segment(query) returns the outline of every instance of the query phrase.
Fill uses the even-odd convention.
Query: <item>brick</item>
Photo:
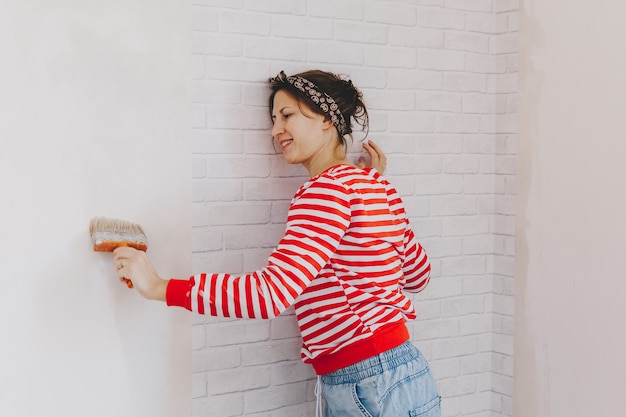
[[[477,32],[491,34],[500,34],[505,33],[509,30],[510,26],[507,16],[503,14],[481,13],[466,13],[465,18],[465,30],[473,32]]]
[[[192,384],[191,397],[192,399],[203,398],[207,397],[207,377],[206,373],[192,373]]]
[[[488,93],[513,93],[517,92],[518,88],[518,74],[515,73],[511,74],[506,74],[490,75],[488,79]]]
[[[211,225],[217,226],[230,225],[239,225],[244,224],[248,225],[253,224],[265,224],[269,222],[271,206],[270,204],[249,204],[233,206],[234,205],[223,205],[215,206],[210,209],[211,221]]]
[[[243,367],[213,372],[209,374],[208,383],[208,391],[210,395],[223,394],[244,391],[256,390],[260,388],[264,388],[270,386],[271,379],[268,367]]]
[[[358,22],[338,21],[334,23],[333,28],[334,38],[339,41],[355,42],[369,44],[385,44],[387,41],[389,29],[385,27],[371,25]],[[360,86],[362,84],[356,84]],[[393,41],[391,44],[394,45]]]
[[[248,37],[244,43],[244,56],[253,58],[257,58],[267,60],[304,61],[308,58],[306,49],[302,47],[302,40],[270,37]],[[260,74],[257,69],[257,74]]]
[[[446,359],[441,360],[429,361],[430,368],[436,380],[442,380],[448,378],[452,378],[460,376],[461,372],[461,363],[460,359],[456,358]]]
[[[226,80],[240,82],[244,81],[253,82],[264,82],[268,77],[263,76],[263,74],[271,74],[271,63],[255,62],[255,65],[244,65],[242,60],[222,57],[207,57],[206,64],[207,72],[206,76],[214,80]]]
[[[497,56],[480,54],[465,54],[465,61],[466,67],[464,68],[467,72],[471,73],[494,74],[501,74],[507,72],[507,56],[503,55],[495,55]]]
[[[243,195],[241,181],[223,180],[218,181],[212,180],[196,180],[192,182],[192,193],[194,202],[219,201],[238,201],[242,199]]]
[[[302,15],[306,13],[306,0],[245,0],[245,8],[246,10],[267,12],[281,14],[280,13]]]
[[[467,175],[464,179],[464,191],[468,194],[501,194],[505,193],[506,186],[505,182],[506,178],[499,176],[495,177],[492,175]]]
[[[286,317],[281,315],[271,321],[271,336],[272,340],[284,339],[298,337],[300,336],[300,333],[297,321],[294,316],[287,315]]]
[[[191,34],[192,50],[194,54],[198,54],[229,57],[237,57],[243,55],[243,37],[236,35],[224,35],[219,33],[195,32]]]
[[[438,359],[462,356],[476,353],[478,348],[478,342],[475,337],[463,337],[448,339],[437,340],[433,342],[433,346],[434,358]],[[463,381],[458,381],[461,386]]]
[[[306,387],[306,383],[302,382],[267,389],[250,391],[246,394],[244,408],[247,413],[259,412],[273,410],[292,405],[303,403],[306,399],[307,392]]]
[[[202,228],[192,228],[192,249],[194,253],[201,252],[218,251],[223,249],[223,232],[218,230]]]
[[[358,0],[343,0],[339,2],[332,0],[317,0],[313,2],[308,2],[307,7],[308,14],[311,16],[320,17],[326,17],[336,19],[363,20],[365,15],[365,2]]]
[[[463,277],[463,294],[485,294],[490,293],[494,291],[494,281],[493,277],[489,276],[473,276],[469,277]]]
[[[387,29],[388,31],[389,44],[395,46],[419,47],[430,48],[443,48],[444,44],[444,30],[438,29],[425,29],[414,27],[406,27],[392,26]]]
[[[213,178],[265,178],[269,176],[270,172],[270,167],[271,161],[261,157],[238,157],[230,156],[225,158],[211,158],[208,162],[208,177]]]
[[[437,238],[433,239],[422,239],[422,245],[426,250],[430,258],[441,258],[457,256],[462,254],[462,240],[454,238]]]
[[[364,64],[367,65],[382,67],[398,68],[415,68],[417,61],[416,53],[414,48],[396,47],[388,47],[370,46],[365,49],[364,60]]]
[[[269,34],[273,23],[270,17],[261,14],[255,13],[242,12],[222,11],[219,18],[220,32],[227,33],[265,36]]]
[[[492,332],[493,326],[493,319],[491,314],[475,314],[460,318],[460,335],[465,336]],[[482,363],[474,363],[474,360],[473,360],[468,363],[464,363],[464,374],[470,373],[481,372],[485,371],[489,366]]]
[[[507,112],[507,96],[500,94],[469,94],[463,96],[463,112],[467,114],[475,113],[480,114],[502,114]]]
[[[234,105],[241,103],[241,87],[237,84],[231,84],[218,81],[214,81],[198,80],[193,83],[192,88],[192,102],[199,103],[221,104]]]
[[[444,398],[463,395],[472,394],[476,393],[476,376],[472,375],[467,376],[462,376],[457,378],[440,381],[439,385],[440,393]]]
[[[245,227],[241,226],[229,229],[229,233],[225,235],[224,241],[226,250],[234,250],[258,248],[274,248],[284,234],[284,225],[246,225]]]
[[[269,340],[269,321],[250,321],[242,320],[216,324],[207,328],[207,341],[210,346],[224,346],[263,341]]]
[[[465,153],[474,154],[488,154],[492,155],[497,154],[503,154],[507,153],[506,148],[506,136],[502,135],[484,134],[479,134],[477,135],[468,135],[463,138],[463,149]]]
[[[192,325],[192,350],[197,350],[202,349],[205,345],[205,331],[204,326],[196,325]]]
[[[488,233],[490,228],[490,218],[486,216],[477,217],[473,216],[471,217],[451,217],[443,219],[443,236],[463,236],[480,235]]]
[[[457,319],[439,319],[435,320],[420,320],[410,324],[414,340],[418,341],[431,340],[435,340],[443,338],[454,337],[459,336],[459,323]]]
[[[318,42],[309,43],[306,51],[308,60],[313,62],[339,64],[361,65],[364,61],[364,55],[363,46],[352,43],[324,42]],[[302,44],[300,42],[300,48],[302,48]]]
[[[448,0],[446,3],[446,8],[451,9],[456,9],[470,11],[474,11],[491,12],[493,0]]]
[[[462,407],[464,412],[471,413],[477,413],[483,411],[491,411],[491,402],[492,396],[491,392],[487,392],[475,393],[474,395],[470,396],[467,395],[462,398]]]
[[[418,26],[425,28],[430,28],[453,29],[460,30],[464,28],[464,13],[460,12],[437,8],[421,8],[419,11],[417,16]]]
[[[266,130],[271,130],[271,122],[267,110],[253,107],[244,109],[239,107],[228,106],[230,107],[213,106],[208,109],[208,114],[207,123],[209,128],[214,129],[245,129]],[[246,114],[245,118],[241,117],[242,113]]]
[[[193,158],[192,161],[192,178],[202,178],[206,177],[206,159],[202,158]]]
[[[274,340],[268,343],[252,344],[241,347],[243,362],[244,366],[248,367],[254,365],[269,365],[290,360],[300,360],[300,355],[301,339],[295,338],[296,339]]]
[[[463,190],[463,179],[461,176],[449,175],[419,175],[416,181],[416,195],[431,195],[454,194],[460,194]]]
[[[443,172],[447,174],[473,174],[479,172],[479,159],[470,155],[453,155],[451,156],[445,156],[443,159]]]
[[[391,90],[369,89],[367,90],[362,90],[365,97],[367,97],[368,109],[389,110],[415,110],[415,95],[412,91],[398,90]]]
[[[484,256],[463,256],[457,257],[442,260],[442,268],[445,275],[454,276],[480,275],[487,272],[486,260]]]
[[[460,71],[462,71],[465,67],[465,55],[463,52],[455,51],[431,49],[419,49],[418,54],[418,68],[422,70]]]
[[[515,11],[519,10],[519,1],[517,0],[494,0],[494,7],[493,11],[497,13],[499,13]]]
[[[450,32],[446,34],[445,42],[444,45],[445,49],[483,53],[488,53],[490,44],[490,36],[482,34],[463,31],[464,32]]]
[[[365,2],[365,21],[372,22],[396,25],[414,26],[417,23],[416,8],[408,5],[401,5],[397,3],[390,7],[386,2]]]
[[[517,114],[503,114],[495,116],[487,115],[480,116],[480,133],[486,133],[500,134],[505,133],[516,133],[518,130],[518,119]]]
[[[221,130],[209,132],[205,130],[195,130],[192,134],[192,151],[194,155],[201,154],[240,154],[244,152],[244,135],[241,133],[225,131]]]
[[[470,115],[443,115],[435,118],[435,131],[445,133],[477,133],[480,131],[482,118]]]
[[[416,103],[415,105],[418,110],[450,112],[460,113],[462,109],[461,100],[462,100],[461,96],[457,94],[441,93],[418,93],[416,96]]]
[[[244,395],[241,393],[231,393],[233,394],[218,395],[200,399],[192,402],[192,415],[196,416],[205,415],[210,416],[231,417],[240,416],[244,410]]]
[[[443,73],[436,71],[427,71],[399,69],[394,69],[388,78],[387,87],[391,89],[408,89],[431,90],[441,90],[443,87]]]
[[[302,38],[308,41],[319,39],[326,40],[332,39],[333,31],[333,25],[331,21],[309,17],[305,17],[282,15],[277,15],[272,18],[271,33],[275,36],[293,38]]]
[[[444,89],[447,91],[460,92],[468,92],[487,93],[487,81],[488,79],[486,75],[463,73],[445,73],[445,85]]]
[[[204,128],[207,126],[206,115],[206,107],[202,105],[192,105],[191,118],[191,127],[195,129],[196,128]]]
[[[474,295],[470,296],[464,295],[465,296],[442,300],[442,317],[455,317],[464,316],[475,313],[481,313],[485,312],[485,301],[482,295]]]
[[[194,351],[192,353],[193,372],[204,372],[234,368],[241,366],[242,362],[240,348],[229,346],[227,347],[212,347]]]
[[[388,171],[395,175],[424,174],[441,173],[441,159],[436,156],[417,157],[413,156],[397,156],[395,155],[388,158]]]
[[[457,154],[462,152],[463,144],[463,140],[462,136],[456,135],[436,134],[438,135],[421,135],[416,138],[416,149],[418,154]]]
[[[300,359],[294,361],[282,364],[276,364],[270,367],[271,378],[272,382],[278,385],[288,384],[296,382],[304,382],[315,378],[315,374],[312,367],[310,365],[302,363]]]
[[[432,116],[405,112],[394,112],[389,114],[389,123],[391,132],[422,133],[428,133],[433,131],[435,126],[434,119]]]

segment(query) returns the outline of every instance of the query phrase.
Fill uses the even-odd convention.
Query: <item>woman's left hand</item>
[[[386,156],[383,152],[373,141],[369,140],[369,141],[363,143],[363,147],[369,155],[370,159],[370,165],[366,165],[365,160],[363,156],[360,157],[357,166],[360,168],[365,168],[366,166],[370,166],[375,169],[382,174],[386,169],[387,160]]]

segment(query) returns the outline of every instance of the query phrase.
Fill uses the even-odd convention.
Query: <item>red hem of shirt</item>
[[[379,329],[370,337],[348,346],[334,353],[321,356],[310,361],[311,364],[318,375],[326,374],[354,364],[361,361],[377,355],[400,345],[409,340],[409,332],[403,320],[401,322],[389,324]]]

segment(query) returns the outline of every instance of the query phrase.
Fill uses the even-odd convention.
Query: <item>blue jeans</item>
[[[420,351],[409,342],[375,356],[341,369],[321,376],[322,395],[326,403],[325,417],[441,417],[440,405],[441,399],[434,379],[427,363]]]

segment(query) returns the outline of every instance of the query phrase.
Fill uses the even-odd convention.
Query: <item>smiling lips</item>
[[[293,139],[289,139],[285,140],[281,140],[279,143],[282,149],[284,150],[287,146],[293,142]]]

